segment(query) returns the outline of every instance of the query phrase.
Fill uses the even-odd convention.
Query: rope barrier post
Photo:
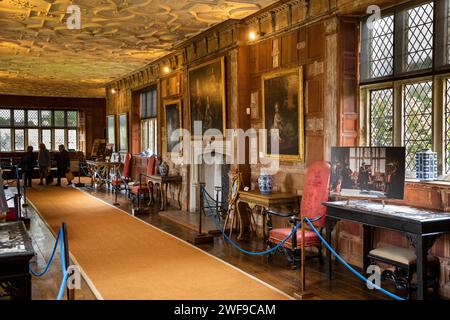
[[[306,281],[305,250],[305,228],[304,217],[302,212],[300,209],[300,218],[302,222],[301,228],[300,233],[301,231],[301,255],[300,278],[300,292],[294,294],[294,295],[297,299],[302,300],[311,298],[314,294],[306,289]]]
[[[115,193],[115,199],[113,205],[116,206],[120,206],[120,204],[118,201],[118,194],[120,186],[118,183],[119,180],[118,175],[118,169],[116,165],[114,168],[114,174],[113,185]]]
[[[203,214],[205,214],[204,205],[204,200],[203,191],[205,187],[205,183],[200,183],[200,193],[199,197],[200,201],[199,224],[198,229],[198,234],[191,239],[187,240],[191,243],[195,245],[201,244],[214,243],[214,238],[212,235],[208,234],[204,234],[202,228],[203,221],[202,220]]]
[[[19,194],[15,194],[14,199],[14,205],[16,213],[16,220],[21,220],[21,213],[20,198]]]
[[[23,175],[24,195],[23,193],[24,198],[24,202],[22,206],[24,208],[28,208],[29,204],[28,206],[27,199],[27,175],[25,172]]]
[[[64,254],[66,265],[66,272],[68,268],[70,263],[69,245],[68,236],[68,232],[66,223],[62,223],[62,229],[64,248]],[[70,289],[68,285],[67,289],[67,300],[71,301],[75,300],[75,291],[74,289]],[[73,279],[73,276],[75,271],[72,271],[69,275],[69,279]]]

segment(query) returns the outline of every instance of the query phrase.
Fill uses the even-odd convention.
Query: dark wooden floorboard
[[[222,237],[216,237],[213,244],[197,246],[207,252],[273,286],[290,295],[294,294],[299,287],[300,270],[291,270],[284,256],[276,256],[270,264],[264,256],[253,256],[242,254],[229,244],[224,243]],[[307,261],[307,289],[314,294],[312,299],[319,300],[353,300],[386,299],[383,294],[368,290],[363,282],[340,265],[335,264],[334,280],[330,283],[325,276],[325,267],[319,263],[317,259]],[[55,240],[43,221],[37,216],[31,207],[26,211],[32,220],[30,232],[33,238],[37,256],[33,261],[33,266],[37,269],[45,268],[45,262],[50,256]],[[48,275],[40,279],[33,278],[33,299],[39,300],[44,299],[55,299],[61,279],[59,256],[57,258]],[[150,208],[149,214],[139,216],[140,219],[184,240],[191,238],[196,233],[191,230],[165,218],[160,217],[156,211]],[[238,242],[243,248],[252,251],[262,251],[266,249],[262,239],[253,239],[245,242]],[[83,190],[108,203],[113,204],[113,193],[103,190],[95,190],[85,187]],[[82,290],[76,291],[77,300],[87,300],[96,298],[83,281]],[[119,208],[131,214],[133,205],[124,194],[119,194],[118,199],[120,204]],[[393,290],[393,288],[387,287],[387,289]]]

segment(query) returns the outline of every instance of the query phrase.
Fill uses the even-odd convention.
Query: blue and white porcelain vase
[[[421,151],[416,153],[415,157],[416,159],[416,178],[421,181],[433,181],[438,179],[438,162],[437,153],[429,149],[424,149]]]
[[[162,162],[160,166],[159,167],[159,172],[162,177],[164,177],[168,176],[169,170],[169,168],[167,164],[168,163]]]
[[[271,194],[273,190],[273,177],[270,175],[266,173],[261,173],[260,178],[259,176],[258,183],[259,189],[261,194]]]

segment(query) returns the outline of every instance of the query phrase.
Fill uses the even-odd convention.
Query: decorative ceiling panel
[[[230,19],[241,19],[275,2],[274,0],[100,0],[80,0],[76,1],[64,0],[0,0],[0,94],[50,95],[65,96],[104,96],[103,85],[124,74],[133,71],[170,52],[174,46],[220,22]],[[66,23],[69,16],[66,11],[71,4],[79,5],[81,16],[81,30],[69,30]]]

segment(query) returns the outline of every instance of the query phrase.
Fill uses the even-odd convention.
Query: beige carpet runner
[[[62,222],[66,222],[68,226],[71,253],[87,277],[99,297],[105,299],[142,299],[159,300],[172,299],[207,300],[211,299],[256,300],[264,299],[271,300],[289,299],[288,296],[243,272],[154,227],[147,224],[81,191],[74,189],[48,187],[29,190],[28,195],[29,201],[54,232],[57,232]]]

